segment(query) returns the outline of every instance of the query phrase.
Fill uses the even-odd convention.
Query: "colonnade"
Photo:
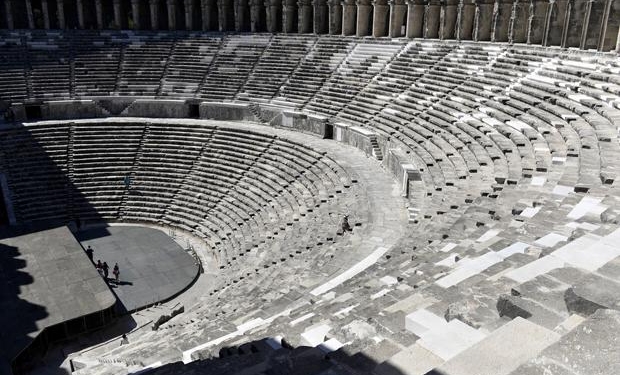
[[[114,28],[129,29],[176,30],[305,33],[383,37],[396,37],[487,41],[549,45],[606,51],[613,50],[620,51],[620,0],[1,0],[5,28],[60,28],[101,29]]]

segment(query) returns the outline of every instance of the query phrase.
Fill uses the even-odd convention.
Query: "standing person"
[[[113,269],[113,273],[115,277],[115,281],[117,285],[119,283],[119,279],[120,271],[117,263],[116,262]]]
[[[348,219],[348,215],[345,215],[343,218],[341,225],[342,232],[352,231],[352,229],[349,223]]]
[[[94,252],[90,245],[89,245],[85,251],[90,260],[90,261],[94,263],[94,262],[93,258]]]
[[[107,281],[109,273],[109,267],[107,263],[107,262],[104,261],[102,267],[104,275],[105,280]]]
[[[96,266],[96,268],[100,275],[103,276],[103,265],[101,261],[102,260],[98,260]]]

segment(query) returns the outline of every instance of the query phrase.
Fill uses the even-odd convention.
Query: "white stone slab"
[[[373,374],[380,375],[421,375],[426,373],[443,363],[444,361],[426,349],[416,343],[402,350],[380,365],[373,371]]]
[[[444,247],[439,250],[442,252],[448,252],[455,248],[458,245],[454,243],[449,242],[451,243],[447,243]]]
[[[390,289],[382,289],[382,290],[370,296],[370,299],[373,300],[381,297],[385,295],[390,292]]]
[[[500,233],[500,230],[492,229],[490,229],[486,232],[475,241],[478,242],[485,242],[496,236],[496,235]]]
[[[496,253],[491,251],[479,257],[462,260],[459,264],[457,268],[446,276],[436,281],[436,284],[444,288],[448,288],[461,282],[464,280],[476,275],[493,265],[502,261],[504,258],[500,256]]]
[[[365,258],[351,267],[346,271],[311,291],[310,293],[315,296],[320,295],[334,288],[355,276],[372,265],[388,251],[388,248],[383,247],[379,247]]]
[[[545,256],[516,269],[512,270],[504,275],[506,277],[521,283],[528,281],[538,276],[546,273],[554,269],[564,267],[565,263],[563,260],[552,256]]]
[[[522,211],[523,212],[519,215],[527,218],[531,218],[534,216],[541,210],[541,206],[536,206],[538,207],[528,207]]]
[[[319,324],[321,325],[314,326],[307,330],[301,334],[301,344],[310,346],[314,347],[324,342],[325,337],[331,329],[331,327],[325,324]]]
[[[524,253],[525,251],[530,245],[526,243],[520,242],[515,242],[509,246],[497,252],[497,255],[503,258],[504,259],[509,257],[517,253]]]
[[[603,198],[597,198],[588,196],[584,196],[581,200],[571,211],[567,216],[567,217],[571,219],[576,220],[589,213],[592,211],[600,210],[599,205]]]
[[[436,265],[441,266],[451,267],[456,264],[456,257],[459,256],[457,253],[453,253],[444,259],[440,261],[435,263]]]
[[[577,229],[582,229],[588,231],[592,231],[596,230],[600,228],[600,227],[601,226],[590,223],[584,222],[571,222],[566,224],[567,227]]]
[[[561,185],[556,185],[553,190],[552,193],[556,195],[567,196],[574,191],[574,187],[567,186]]]
[[[350,312],[360,304],[353,304],[355,305],[348,306],[340,310],[333,314],[335,316],[347,315]]]
[[[421,336],[425,331],[439,329],[447,324],[446,320],[425,309],[420,309],[416,311],[409,314],[405,317],[405,328],[416,335]]]
[[[558,341],[561,335],[522,318],[518,317],[494,331],[475,345],[467,348],[438,368],[437,373],[455,375],[508,375],[529,359],[533,358],[548,346]]]
[[[381,278],[380,281],[388,286],[393,285],[398,283],[398,281],[395,277],[387,275]]]
[[[473,328],[457,319],[453,319],[447,324],[441,327],[424,332],[421,337],[417,342],[419,345],[446,361],[452,358],[464,350],[470,347],[483,339],[485,334]]]
[[[534,177],[533,177],[531,181],[531,185],[536,186],[543,186],[545,183],[547,179],[544,177],[536,176]]]
[[[317,346],[319,349],[325,353],[329,353],[337,350],[344,346],[344,344],[334,338],[332,338],[328,340],[324,342],[323,342]]]
[[[568,237],[555,233],[548,233],[548,234],[540,238],[534,242],[535,245],[543,247],[551,247],[555,246],[555,245],[560,242],[565,241],[569,238]]]

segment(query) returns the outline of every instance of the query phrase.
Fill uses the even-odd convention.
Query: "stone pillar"
[[[193,22],[194,6],[193,0],[185,0],[185,25],[187,30],[193,30],[194,28]]]
[[[456,38],[459,40],[471,40],[473,39],[476,8],[475,4],[469,0],[460,0],[459,5],[457,25],[458,25],[456,32]]]
[[[219,31],[228,31],[233,27],[229,23],[229,15],[231,10],[230,8],[230,4],[228,0],[217,0],[218,10]]]
[[[103,13],[102,0],[95,0],[95,5],[96,17],[97,27],[100,31],[104,28],[103,21]]]
[[[158,30],[159,28],[159,4],[160,0],[149,0],[150,17],[151,23],[151,29],[154,30]]]
[[[140,8],[139,0],[131,0],[132,13],[133,23],[133,27],[136,31],[137,30],[141,29]]]
[[[618,33],[616,44],[615,52],[619,54],[620,54],[620,30]]]
[[[402,27],[405,23],[405,19],[407,10],[407,6],[405,4],[405,0],[389,0],[388,3],[390,8],[389,31],[389,36],[393,38],[403,36]]]
[[[491,39],[492,25],[493,21],[494,3],[491,3],[486,0],[477,0],[476,3],[475,24],[474,35],[473,39],[476,41],[490,41]]]
[[[261,20],[261,7],[262,5],[260,0],[250,0],[249,7],[250,5],[250,28],[252,33],[262,31]],[[202,14],[204,15],[204,10]],[[204,20],[202,24],[204,25]]]
[[[33,29],[35,28],[33,12],[32,7],[31,0],[26,0],[25,2],[27,14],[28,21],[28,25],[29,29]]]
[[[313,12],[313,32],[316,34],[324,34],[329,32],[329,18],[330,8],[329,8],[326,0],[312,0]]]
[[[371,35],[371,26],[372,9],[371,0],[356,0],[357,8],[357,17],[356,32],[356,36],[364,36]]]
[[[283,4],[282,19],[283,26],[282,31],[285,33],[294,33],[297,31],[295,27],[295,23],[296,13],[297,9],[296,0],[283,0]]]
[[[564,18],[561,41],[560,45],[562,48],[566,48],[567,46],[568,37],[570,28],[570,20],[573,4],[573,0],[569,0],[567,3],[566,12],[565,10]]]
[[[423,37],[424,13],[425,6],[424,5],[423,0],[406,0],[408,8],[407,17],[406,38],[419,38]]]
[[[5,0],[5,12],[7,27],[9,29],[14,29],[14,23],[12,11],[12,0]]]
[[[424,34],[424,38],[439,38],[439,27],[441,10],[441,6],[437,0],[430,0],[425,7]]]
[[[122,28],[121,4],[120,0],[115,0],[113,1],[114,13],[114,18],[117,30]]]
[[[605,40],[607,33],[607,28],[609,20],[610,13],[612,0],[606,0],[604,11],[600,27],[599,36],[597,44],[597,50],[602,52],[604,49]],[[620,30],[619,33],[620,36]]]
[[[59,29],[65,29],[66,26],[64,12],[64,0],[57,0],[57,12]]]
[[[356,31],[357,19],[357,7],[354,0],[345,0],[341,2],[342,8],[342,33],[344,36],[351,35],[355,35]]]
[[[234,0],[233,5],[235,25],[235,31],[239,32],[244,31],[244,27],[247,23],[245,17],[247,5],[246,0]]]
[[[271,33],[276,33],[279,29],[278,21],[278,16],[281,5],[281,0],[266,0],[264,4],[266,9],[266,15],[267,31]]]
[[[457,22],[458,14],[458,5],[456,0],[446,0],[441,7],[440,19],[439,36],[440,39],[453,39],[456,37],[456,33],[455,29]]]
[[[79,29],[85,29],[84,12],[83,0],[77,0],[76,4],[77,6],[78,25]]]
[[[168,22],[168,26],[169,30],[176,30],[176,14],[175,1],[173,0],[167,0],[167,4]]]
[[[41,3],[42,9],[42,13],[44,24],[44,28],[46,29],[50,29],[50,20],[49,11],[48,0],[42,0]]]
[[[381,37],[388,36],[389,34],[390,7],[387,2],[387,0],[373,0],[372,4],[373,6],[373,26],[372,33],[373,37]]]
[[[580,39],[580,49],[585,49],[586,45],[588,31],[591,13],[592,9],[592,5],[594,0],[589,0],[587,3],[586,7],[586,11],[583,20],[582,31]]]
[[[342,28],[343,16],[343,6],[341,0],[327,0],[328,8],[328,30],[329,34],[334,35],[339,35],[343,34]]]
[[[313,24],[313,13],[312,0],[298,0],[297,4],[298,8],[298,33],[313,33],[314,29]]]
[[[546,39],[544,35],[547,23],[549,22],[550,13],[549,9],[549,5],[546,1],[536,0],[530,0],[529,5],[529,13],[527,29],[527,38],[526,43],[531,44],[544,44]]]

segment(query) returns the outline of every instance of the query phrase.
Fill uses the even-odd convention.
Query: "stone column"
[[[372,33],[373,37],[381,37],[389,35],[389,30],[390,8],[386,0],[373,0],[372,4],[373,6],[373,26]]]
[[[371,0],[356,0],[357,8],[357,17],[356,32],[356,36],[364,36],[371,35],[371,23],[372,9]]]
[[[296,5],[296,0],[283,0],[282,22],[283,24],[282,31],[285,33],[296,33],[295,26],[295,22],[297,6]]]
[[[266,9],[266,18],[267,28],[268,32],[274,33],[279,30],[278,23],[278,17],[279,11],[281,7],[281,0],[265,0],[264,4]]]
[[[313,22],[313,13],[312,0],[298,0],[297,4],[298,8],[298,33],[311,33],[314,31]]]
[[[403,36],[402,27],[405,23],[405,18],[407,10],[407,6],[405,4],[405,0],[389,0],[390,13],[389,26],[389,36],[393,38]]]
[[[239,32],[244,30],[244,25],[246,24],[245,15],[246,8],[247,6],[245,0],[233,0],[233,8],[235,24],[235,31]]]
[[[547,3],[539,0],[530,0],[529,5],[529,12],[527,30],[527,37],[526,44],[542,44],[544,38],[543,36],[547,19]]]
[[[326,34],[329,30],[329,17],[330,9],[326,0],[312,0],[313,12],[313,32],[316,34]]]
[[[441,6],[437,0],[430,0],[425,7],[424,22],[424,38],[439,38],[439,27],[441,10]]]
[[[12,11],[12,0],[5,0],[5,12],[7,27],[9,29],[14,29],[14,23]]]
[[[587,3],[586,7],[586,11],[583,20],[582,31],[580,39],[580,49],[585,49],[586,45],[588,31],[591,13],[593,0],[589,0]]]
[[[97,27],[100,31],[104,28],[103,21],[103,13],[102,0],[95,0],[95,5],[96,17]]]
[[[573,0],[568,0],[566,10],[565,9],[563,28],[560,46],[563,48],[567,47],[568,38],[570,25],[570,19],[572,11],[573,4]]]
[[[114,0],[113,4],[114,10],[114,18],[117,30],[118,29],[122,29],[122,28],[121,5],[120,0]]]
[[[44,28],[46,29],[50,29],[50,20],[49,11],[48,0],[42,0],[41,2],[43,19],[44,23]]]
[[[459,3],[458,19],[457,23],[458,27],[456,31],[457,34],[456,37],[459,40],[473,40],[473,34],[474,24],[476,9],[475,4],[469,0],[460,0]]]
[[[31,0],[26,0],[25,2],[27,14],[28,21],[28,25],[29,29],[33,29],[35,28],[33,12],[32,7]]]
[[[213,26],[214,21],[211,16],[212,12],[213,0],[201,0],[201,8],[202,30],[207,31],[215,29],[214,24]]]
[[[231,11],[230,4],[228,0],[217,0],[218,10],[219,31],[228,31],[233,27],[229,23],[229,15]]]
[[[193,0],[185,0],[184,6],[185,14],[185,25],[187,30],[193,30],[194,26],[193,23],[193,19],[194,9]]]
[[[494,4],[490,3],[486,0],[476,0],[475,26],[473,39],[476,41],[490,41],[491,37],[493,18]]]
[[[139,0],[131,0],[132,13],[133,23],[133,27],[136,31],[137,30],[141,29],[140,8]]]
[[[159,28],[159,1],[161,0],[149,0],[149,8],[150,12],[151,28],[153,30],[158,30]]]
[[[620,54],[620,33],[619,31],[617,38],[615,52],[619,54]]]
[[[344,36],[351,35],[355,35],[356,31],[357,19],[357,7],[354,0],[341,0],[342,10],[342,21],[341,25],[342,29],[342,33]]]
[[[424,11],[425,7],[423,1],[424,0],[406,0],[408,8],[407,17],[407,21],[406,34],[407,38],[421,38],[423,35],[424,15]]]
[[[609,20],[612,0],[606,0],[605,4],[604,13],[602,17],[599,34],[599,38],[597,44],[597,51],[603,51],[607,32],[607,28]],[[618,34],[620,35],[620,30]]]
[[[169,30],[176,30],[176,14],[175,1],[173,0],[167,0],[167,4],[168,22],[168,26]]]
[[[261,31],[261,7],[262,5],[260,0],[250,0],[249,7],[250,5],[250,28],[252,33]]]
[[[57,0],[57,12],[59,29],[65,29],[66,25],[65,23],[64,8],[64,0]]]
[[[441,7],[440,19],[439,36],[440,39],[452,39],[456,37],[456,33],[455,28],[457,23],[458,11],[458,5],[456,0],[446,0]]]
[[[84,11],[83,0],[77,0],[77,10],[78,22],[78,26],[80,29],[84,29],[85,28]]]

